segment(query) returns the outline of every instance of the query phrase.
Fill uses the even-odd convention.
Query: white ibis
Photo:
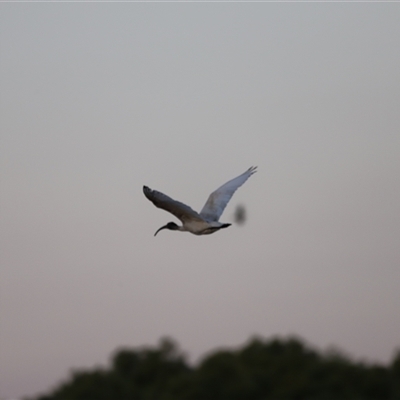
[[[177,231],[189,232],[196,235],[203,235],[213,233],[223,228],[229,227],[231,223],[220,223],[219,219],[229,201],[235,192],[250,176],[256,172],[256,167],[251,167],[242,174],[226,183],[213,192],[212,192],[200,213],[198,213],[188,206],[180,202],[175,200],[160,192],[153,190],[146,186],[143,186],[144,195],[157,207],[169,212],[179,219],[182,223],[181,227],[174,222],[170,222],[156,231],[154,237],[160,230],[167,229]]]

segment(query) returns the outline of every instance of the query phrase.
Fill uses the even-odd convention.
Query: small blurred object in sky
[[[244,206],[242,205],[238,205],[235,210],[234,217],[235,222],[239,225],[243,225],[246,221],[246,210]]]

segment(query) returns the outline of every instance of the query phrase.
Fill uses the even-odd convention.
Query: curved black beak
[[[155,232],[154,236],[156,236],[158,232],[164,229],[168,229],[168,225],[166,225],[161,227]]]

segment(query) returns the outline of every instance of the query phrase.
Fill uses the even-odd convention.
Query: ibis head
[[[173,230],[179,230],[180,227],[175,223],[174,222],[170,222],[163,226],[156,231],[154,235],[155,236],[156,236],[158,232],[164,229]]]

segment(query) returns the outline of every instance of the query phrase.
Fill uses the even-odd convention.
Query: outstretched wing
[[[235,192],[240,186],[244,184],[249,177],[256,172],[256,167],[250,167],[247,171],[235,178],[229,181],[213,192],[209,197],[206,203],[200,213],[200,216],[207,220],[212,221],[218,221],[224,210],[226,206]]]
[[[198,213],[188,206],[171,198],[164,194],[155,190],[153,190],[146,186],[143,186],[143,191],[145,196],[157,207],[169,212],[175,216],[182,221],[183,224],[186,221],[192,220],[196,220],[205,221]]]

